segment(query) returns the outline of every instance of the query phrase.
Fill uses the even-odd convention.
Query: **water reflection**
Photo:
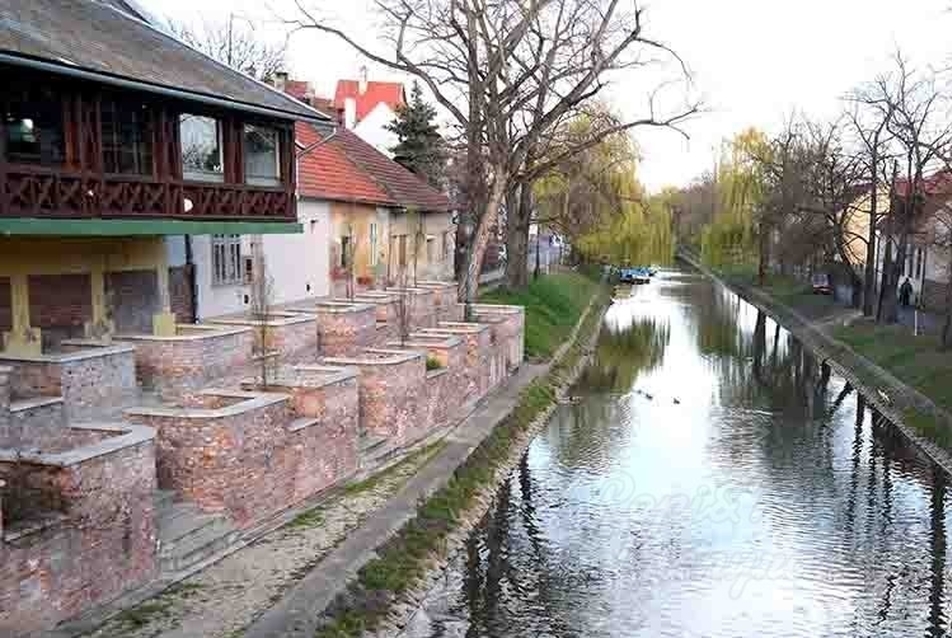
[[[593,362],[575,389],[578,401],[561,409],[531,446],[453,566],[442,591],[433,591],[407,636],[947,636],[948,628],[947,477],[913,448],[854,391],[769,318],[693,273],[671,272],[610,309]]]

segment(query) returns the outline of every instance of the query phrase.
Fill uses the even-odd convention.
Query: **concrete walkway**
[[[351,534],[278,602],[249,627],[245,635],[249,638],[274,638],[278,636],[313,637],[320,614],[357,574],[360,568],[375,556],[375,550],[415,516],[419,502],[443,486],[471,453],[517,405],[521,391],[535,379],[548,371],[549,364],[526,364],[444,439],[446,444],[434,458],[405,484],[401,490]]]

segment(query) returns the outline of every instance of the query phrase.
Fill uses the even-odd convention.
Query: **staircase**
[[[359,467],[364,470],[375,468],[382,464],[391,451],[390,447],[388,444],[389,438],[381,435],[365,434],[361,435],[358,444]]]
[[[238,540],[241,534],[224,515],[202,513],[194,503],[174,500],[174,491],[161,490],[156,493],[155,500],[156,518],[159,541],[158,554],[161,571],[166,574],[184,571],[201,563],[219,553]]]

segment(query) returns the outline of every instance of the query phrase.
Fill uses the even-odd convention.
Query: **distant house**
[[[923,186],[925,201],[921,211],[913,220],[905,261],[901,266],[899,284],[908,277],[913,288],[913,300],[924,308],[935,310],[944,309],[946,302],[946,290],[949,279],[950,251],[950,234],[952,218],[952,171],[939,171],[926,178]],[[852,205],[854,211],[849,220],[850,237],[847,246],[851,264],[861,274],[866,261],[866,245],[862,238],[868,237],[869,227],[870,195],[867,188]],[[876,285],[880,284],[887,240],[893,241],[892,256],[896,260],[898,229],[890,228],[885,215],[890,209],[890,194],[885,187],[878,197],[878,217],[876,260]],[[896,182],[894,209],[901,210],[908,185],[906,179]]]
[[[385,128],[396,118],[397,108],[407,102],[402,83],[388,82],[368,81],[366,67],[361,67],[359,80],[342,80],[338,81],[333,102],[335,109],[342,113],[342,122],[358,136],[388,157],[392,157],[391,149],[398,141],[396,135]]]
[[[320,203],[330,208],[330,259],[332,279],[336,282],[335,291],[340,293],[347,277],[348,259],[352,259],[353,275],[361,286],[380,286],[416,275],[417,279],[448,279],[452,278],[455,231],[449,199],[417,176],[379,152],[349,129],[341,128],[331,137],[306,124],[297,129],[298,139],[304,147],[299,154],[299,198],[302,206]]]

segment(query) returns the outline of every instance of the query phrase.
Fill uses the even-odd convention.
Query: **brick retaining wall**
[[[13,398],[46,397],[62,396],[66,417],[73,420],[83,420],[102,412],[107,412],[131,403],[138,394],[135,372],[135,353],[132,347],[122,344],[108,345],[97,342],[66,340],[61,345],[62,352],[32,356],[0,355],[0,365],[12,366],[10,393]]]
[[[82,446],[53,454],[27,455],[17,462],[12,450],[0,450],[0,472],[8,484],[4,489],[4,507],[14,506],[10,484],[20,484],[20,493],[28,493],[32,517],[0,526],[3,538],[0,544],[0,635],[13,636],[49,627],[156,577],[156,534],[152,495],[155,488],[153,432],[145,427],[98,426],[72,429],[71,434]],[[37,507],[43,502],[56,509],[40,512]]]
[[[318,341],[320,353],[325,356],[341,356],[353,354],[373,344],[377,336],[376,309],[373,304],[337,301],[317,302],[314,306],[288,309],[292,312],[301,312],[317,316]]]
[[[344,358],[326,358],[325,363],[357,368],[360,372],[358,377],[359,391],[359,419],[361,434],[388,437],[390,446],[401,446],[405,441],[408,433],[414,426],[420,410],[419,399],[422,395],[426,372],[424,356],[420,353],[392,350],[367,350],[357,356]]]
[[[318,357],[318,332],[317,317],[312,314],[277,311],[270,314],[271,318],[264,323],[264,329],[259,321],[249,316],[210,320],[209,323],[233,327],[250,327],[253,331],[255,352],[275,352],[282,363],[291,363],[313,361]],[[265,344],[260,345],[263,331]]]
[[[246,327],[229,329],[223,327],[178,325],[178,335],[165,337],[150,335],[125,335],[120,338],[135,346],[136,375],[143,387],[156,390],[164,400],[174,401],[180,398],[197,392],[213,380],[237,373],[244,369],[250,369],[253,355],[254,335],[251,329]]]

